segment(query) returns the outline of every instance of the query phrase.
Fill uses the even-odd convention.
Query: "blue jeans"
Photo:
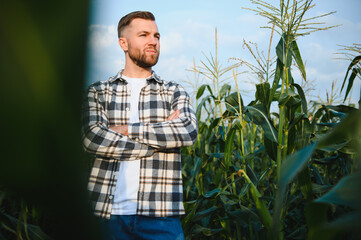
[[[101,220],[102,235],[104,240],[142,240],[140,239],[149,240],[153,239],[156,240],[185,240],[179,217],[180,216],[162,217],[151,217],[136,215],[111,215],[111,218],[108,220]]]

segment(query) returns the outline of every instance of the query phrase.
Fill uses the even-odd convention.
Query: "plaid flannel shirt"
[[[147,80],[147,85],[142,88],[139,99],[139,123],[129,124],[130,92],[126,80],[122,79],[122,71],[108,81],[94,83],[88,89],[83,115],[83,143],[85,150],[95,156],[94,164],[90,174],[88,188],[90,192],[90,199],[93,205],[95,215],[104,218],[110,217],[120,161],[126,161],[140,159],[140,178],[137,205],[137,214],[142,215],[159,217],[184,214],[180,147],[192,145],[197,137],[197,121],[187,93],[178,83],[162,81],[154,72]],[[122,135],[108,128],[116,125],[128,125],[128,136]],[[181,111],[178,119],[167,121],[168,116],[177,109]]]

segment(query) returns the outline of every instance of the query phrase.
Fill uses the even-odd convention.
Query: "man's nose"
[[[149,42],[150,45],[154,45],[154,46],[158,44],[159,44],[159,39],[155,37],[149,37],[151,38]]]

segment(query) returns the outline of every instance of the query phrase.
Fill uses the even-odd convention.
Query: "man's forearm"
[[[110,129],[121,134],[125,136],[128,136],[128,125],[118,125],[108,128]]]
[[[154,148],[144,144],[132,140],[125,136],[115,133],[106,128],[99,126],[95,126],[86,131],[83,136],[83,145],[86,151],[97,156],[109,157],[118,159],[123,160],[133,160],[153,155],[154,151]]]
[[[110,129],[121,134],[125,136],[128,136],[128,125],[118,125],[108,128]],[[177,110],[170,114],[170,115],[167,120],[168,121],[169,121],[179,118],[180,110]]]
[[[180,110],[179,118],[175,119],[171,121],[167,121],[155,123],[135,123],[129,124],[128,129],[128,136],[129,138],[155,148],[166,149],[173,148],[177,148],[185,146],[189,146],[193,144],[197,137],[197,122],[196,117],[193,111],[187,102],[186,104],[179,104],[174,106],[175,108]]]

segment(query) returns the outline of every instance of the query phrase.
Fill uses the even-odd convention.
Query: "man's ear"
[[[128,51],[128,43],[126,38],[122,37],[120,37],[118,41],[118,42],[120,46],[123,50],[124,52]]]

